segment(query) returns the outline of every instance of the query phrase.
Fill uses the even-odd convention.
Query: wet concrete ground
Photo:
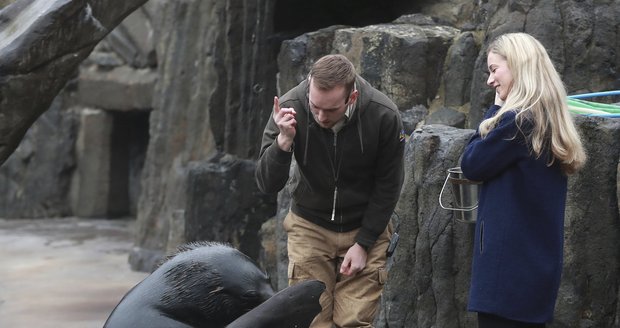
[[[65,219],[24,220],[0,220],[0,327],[77,328],[101,328],[114,307],[128,290],[144,278],[148,274],[131,271],[127,259],[133,243],[133,220],[98,220],[69,218]]]

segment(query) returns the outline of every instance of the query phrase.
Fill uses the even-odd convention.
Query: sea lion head
[[[271,297],[274,293],[269,281],[269,276],[256,265],[249,257],[226,244],[207,242],[200,242],[187,244],[180,247],[178,253],[170,257],[158,270],[164,270],[166,289],[162,296],[159,310],[170,317],[193,326],[197,326],[206,322],[212,323],[214,327],[226,325]]]

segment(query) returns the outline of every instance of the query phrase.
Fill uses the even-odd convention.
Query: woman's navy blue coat
[[[540,323],[551,321],[560,282],[563,258],[563,231],[567,184],[567,179],[556,160],[554,165],[548,167],[548,156],[542,156],[537,159],[531,152],[523,132],[528,130],[527,122],[519,129],[515,122],[515,113],[511,111],[504,114],[497,126],[482,139],[478,131],[471,139],[463,155],[461,165],[464,175],[469,179],[483,182],[480,190],[472,266],[472,275],[468,307],[469,311],[491,313],[509,319],[527,322]],[[492,106],[484,117],[488,118],[495,114],[500,106]]]

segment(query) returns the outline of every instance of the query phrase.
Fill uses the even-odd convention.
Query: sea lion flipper
[[[317,314],[321,312],[321,307],[319,301],[320,296],[325,289],[325,284],[317,280],[308,280],[289,287],[282,290],[269,299],[231,323],[225,328],[245,328],[249,327],[258,328],[287,328],[292,327],[303,328],[307,328]]]

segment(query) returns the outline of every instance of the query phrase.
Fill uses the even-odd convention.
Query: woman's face
[[[490,51],[487,58],[488,72],[489,70],[489,76],[487,80],[487,85],[495,90],[497,94],[502,101],[505,101],[508,94],[512,86],[513,79],[512,74],[509,68],[506,60],[503,56],[496,54]]]

